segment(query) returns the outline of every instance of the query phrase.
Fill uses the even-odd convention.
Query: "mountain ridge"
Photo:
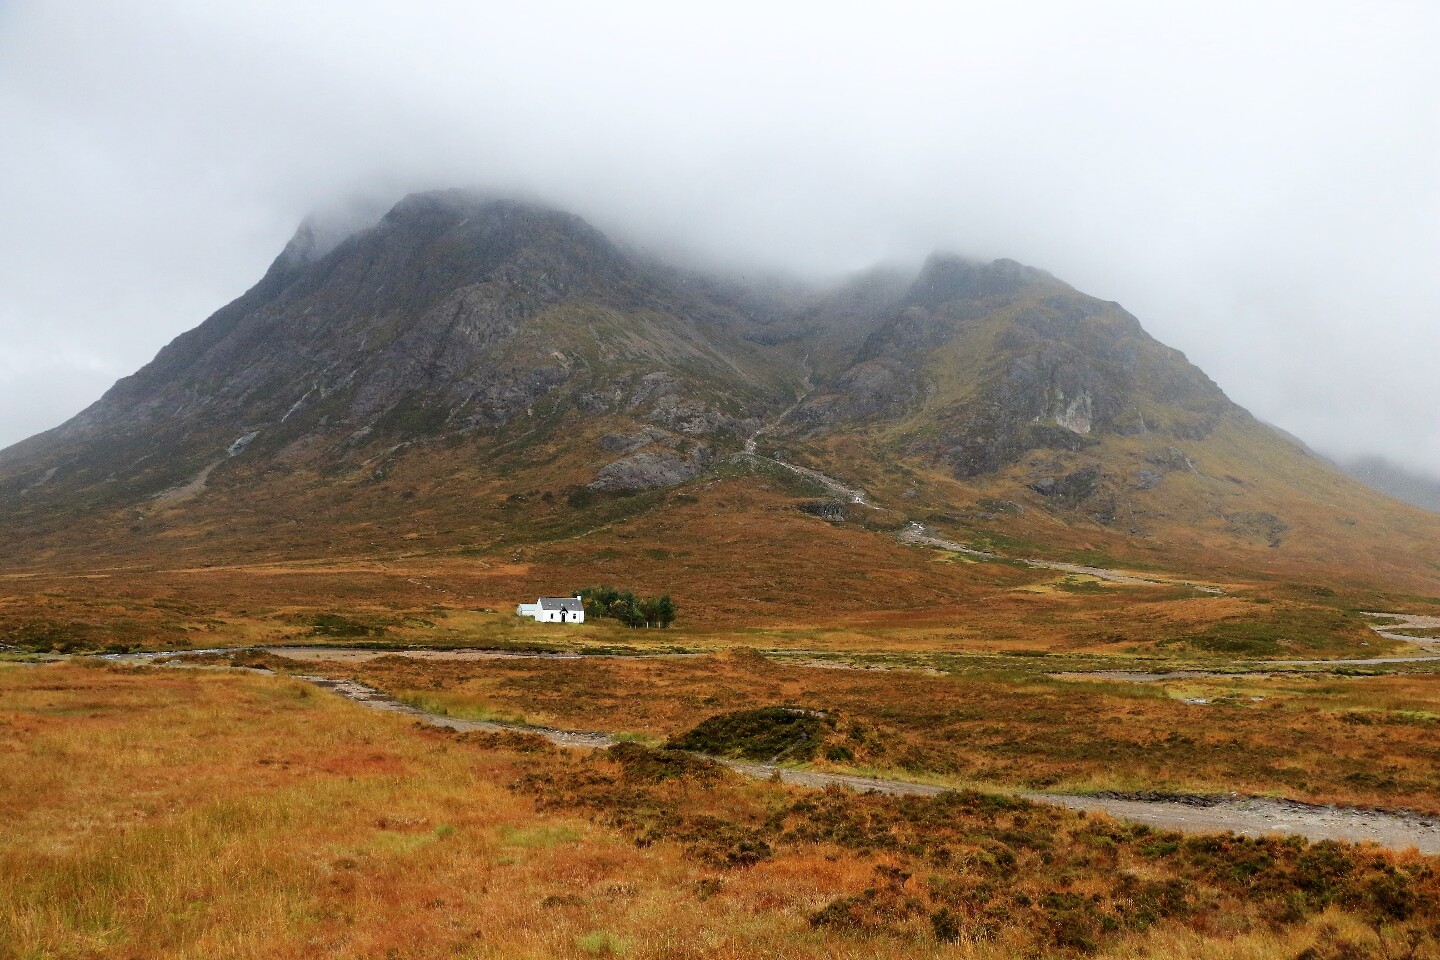
[[[1426,472],[1405,467],[1384,457],[1372,455],[1348,458],[1332,458],[1339,468],[1353,478],[1382,493],[1431,512],[1440,513],[1440,477]]]
[[[708,275],[629,253],[577,216],[550,207],[453,190],[407,196],[373,226],[333,243],[305,222],[258,282],[67,423],[0,452],[0,522],[45,557],[63,554],[79,530],[96,550],[143,556],[161,534],[192,551],[238,541],[233,519],[261,503],[293,505],[288,542],[354,542],[377,523],[398,528],[422,513],[449,518],[454,543],[498,542],[503,524],[491,492],[508,485],[550,493],[537,524],[565,524],[556,503],[665,490],[733,476],[746,442],[875,493],[869,527],[938,520],[954,536],[995,534],[1171,557],[1177,563],[1274,564],[1274,556],[1319,569],[1330,555],[1369,565],[1394,536],[1414,584],[1436,581],[1439,567],[1412,568],[1435,541],[1436,528],[1380,502],[1247,413],[1179,352],[1156,341],[1121,305],[1087,296],[1042,270],[1004,259],[983,263],[936,253],[912,276],[876,270],[829,289]],[[980,501],[1014,502],[1015,513],[974,508]],[[262,510],[243,537],[265,532]]]

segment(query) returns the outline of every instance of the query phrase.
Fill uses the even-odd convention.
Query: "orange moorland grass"
[[[861,884],[870,865],[841,864],[797,878],[793,867],[748,873],[730,884],[726,897],[708,901],[694,895],[708,874],[666,847],[648,851],[579,817],[537,813],[533,802],[500,786],[520,773],[524,755],[469,749],[398,718],[370,713],[297,681],[239,674],[54,665],[41,668],[0,667],[0,814],[7,825],[0,842],[0,957],[575,957],[613,954],[640,957],[904,957],[903,944],[839,938],[810,930],[803,914]]]
[[[1440,811],[1440,751],[1434,734],[1440,722],[1440,694],[1430,676],[1327,677],[1285,676],[1175,681],[1173,696],[1161,685],[1054,679],[1042,675],[992,672],[935,676],[915,671],[824,669],[771,660],[743,650],[735,655],[669,659],[533,659],[433,662],[390,656],[361,663],[304,664],[360,680],[423,707],[459,717],[520,719],[536,724],[631,733],[657,740],[686,732],[711,715],[769,705],[791,705],[835,711],[840,718],[837,765],[947,777],[953,781],[1063,790],[1150,790],[1277,795],[1308,801]]]
[[[1328,655],[1387,646],[1352,616],[1338,616],[1334,585],[1354,583],[1347,571],[1289,566],[1272,550],[1264,563],[1224,574],[1225,596],[1204,596],[1181,586],[1126,586],[1068,582],[1054,571],[978,561],[898,542],[899,514],[872,529],[859,520],[836,525],[797,509],[798,495],[757,478],[725,478],[692,488],[572,507],[559,495],[544,501],[538,491],[513,509],[499,488],[458,516],[403,509],[326,541],[284,539],[295,526],[250,514],[235,528],[253,531],[210,540],[201,528],[178,526],[167,536],[126,535],[118,554],[96,549],[9,560],[0,577],[0,635],[85,640],[94,648],[108,645],[195,646],[290,642],[308,638],[307,616],[334,614],[388,622],[389,638],[415,643],[483,640],[466,619],[487,608],[507,614],[522,600],[602,583],[677,599],[684,643],[714,644],[714,633],[743,629],[827,629],[835,644],[872,645],[878,632],[890,646],[1067,649],[1120,652],[1205,634],[1215,626],[1249,622],[1273,625],[1271,655],[1293,650]],[[1020,517],[1037,527],[1013,545],[994,532],[1001,553],[1126,565],[1101,555],[1132,556],[1107,530],[1072,527],[1030,509]],[[1149,575],[1209,583],[1214,572],[1162,554],[1146,557]],[[1404,598],[1365,595],[1361,609],[1396,609]],[[1223,636],[1200,652],[1229,652]]]
[[[1122,657],[1319,657],[1370,656],[1414,648],[1378,637],[1355,612],[1308,601],[1278,586],[1235,586],[1225,596],[1203,595],[1182,586],[1102,584],[1083,578],[992,563],[957,562],[931,550],[894,546],[927,580],[906,582],[897,570],[874,574],[876,582],[859,584],[817,576],[802,599],[800,583],[754,583],[771,575],[742,564],[733,576],[723,577],[719,566],[702,579],[642,557],[624,565],[491,565],[463,558],[417,558],[389,563],[274,563],[249,567],[137,572],[111,576],[0,578],[0,638],[36,650],[174,649],[276,644],[391,643],[427,646],[604,645],[714,649],[732,645],[739,636],[760,647],[843,650],[1090,652]],[[671,630],[628,630],[603,619],[577,628],[518,621],[512,613],[517,600],[604,583],[632,587],[653,596],[669,591],[680,605],[679,626]],[[836,562],[850,569],[869,561],[841,553]]]
[[[354,706],[289,678],[237,673],[59,664],[40,667],[0,666],[0,886],[0,957],[376,957],[897,958],[927,955],[982,958],[1097,952],[1103,956],[1240,960],[1383,956],[1376,936],[1426,935],[1435,873],[1429,860],[1337,845],[1177,837],[1021,803],[958,795],[946,804],[799,791],[703,770],[662,783],[667,758],[638,748],[631,759],[573,755],[514,737],[452,736]],[[717,866],[688,848],[682,830],[698,826],[701,845],[783,810],[798,832],[771,835],[781,846],[747,866]],[[990,912],[967,913],[967,902],[983,907],[991,875],[1006,891]],[[885,844],[892,821],[906,845]],[[953,903],[927,916],[918,904]],[[1372,906],[1352,913],[1350,895]]]

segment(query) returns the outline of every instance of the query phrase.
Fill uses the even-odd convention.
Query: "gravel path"
[[[873,506],[867,501],[865,491],[850,487],[831,477],[813,469],[797,465],[775,457],[768,457],[748,450],[738,456],[769,462],[818,483],[832,494],[849,502],[866,507]]]
[[[249,648],[294,660],[309,661],[361,662],[384,657],[396,656],[427,661],[475,661],[525,659],[566,660],[591,659],[675,659],[702,656],[696,653],[602,653],[477,649],[405,649],[385,650],[365,648],[293,646],[273,646],[269,647]]]
[[[1440,629],[1440,617],[1395,613],[1362,613],[1368,617],[1400,619],[1401,624],[1369,625],[1372,631],[1383,638],[1405,642],[1424,652],[1416,655],[1343,659],[1309,659],[1253,661],[1237,665],[1236,669],[1225,672],[1194,670],[1178,670],[1163,672],[1116,670],[1074,671],[1053,673],[1048,676],[1063,679],[1102,679],[1141,683],[1149,683],[1172,679],[1245,677],[1268,677],[1296,667],[1330,667],[1336,669],[1351,667],[1378,666],[1426,662],[1440,660],[1440,641],[1391,632],[1397,629]]]
[[[1023,792],[1018,795],[1033,802],[1097,812],[1163,829],[1197,833],[1231,831],[1241,835],[1296,834],[1311,840],[1371,841],[1397,851],[1413,847],[1426,854],[1440,854],[1440,819],[1422,817],[1403,811],[1377,811],[1304,804],[1293,801],[1235,797],[1081,795]],[[403,704],[359,682],[305,675],[301,678],[372,709],[410,716],[434,726],[463,731],[514,731],[538,734],[560,746],[603,750],[619,741],[603,733],[456,719],[431,713]],[[862,792],[930,796],[946,792],[947,788],[905,781],[791,769],[774,765],[719,759],[726,767],[759,780],[778,776],[783,783],[819,789],[834,785]]]
[[[430,725],[459,731],[520,732],[539,734],[559,746],[596,749],[605,749],[619,742],[609,735],[601,733],[458,719],[427,712],[400,702],[374,689],[355,681],[318,676],[296,675],[301,679],[338,694],[369,708],[413,717]]]
[[[1021,793],[1024,798],[1037,802],[1056,804],[1077,810],[1102,811],[1115,817],[1161,828],[1186,832],[1231,832],[1252,837],[1273,834],[1300,835],[1309,840],[1371,841],[1388,848],[1401,850],[1413,847],[1426,854],[1440,854],[1440,820],[1402,812],[1358,809],[1306,804],[1293,801],[1238,797],[1176,797],[1159,800],[1121,796],[1085,796]]]
[[[1211,585],[1160,578],[1145,577],[1129,572],[1034,558],[1013,558],[973,548],[938,536],[919,523],[913,521],[896,535],[900,541],[914,545],[932,547],[952,552],[992,560],[1016,560],[1033,568],[1048,569],[1076,575],[1088,576],[1112,583],[1137,585],[1183,586],[1200,592],[1216,595],[1224,593],[1221,589]]]
[[[1094,671],[1069,671],[1049,673],[1048,677],[1060,679],[1107,680],[1144,684],[1169,680],[1190,679],[1227,679],[1243,676],[1247,678],[1268,678],[1270,673],[1247,673],[1241,674],[1194,670],[1179,670],[1164,672],[1156,672],[1117,670],[1096,670]]]
[[[742,452],[736,456],[766,461],[816,482],[833,494],[855,504],[870,507],[863,490],[850,487],[831,477],[815,470],[790,463],[778,457],[765,456],[756,451],[759,438],[771,432],[790,416],[808,397],[814,389],[811,384],[807,360],[807,370],[804,382],[804,389],[795,402],[759,429],[744,441]]]
[[[1409,660],[1429,659],[1440,655],[1440,639],[1393,632],[1400,630],[1432,630],[1440,628],[1440,617],[1433,616],[1398,613],[1364,613],[1363,616],[1397,620],[1401,622],[1378,625],[1371,625],[1372,631],[1387,639],[1408,643],[1418,647],[1431,657],[1416,657]]]
[[[381,649],[364,647],[306,646],[258,646],[173,650],[96,655],[105,660],[139,663],[177,657],[212,655],[236,655],[248,653],[266,653],[298,661],[325,661],[352,663],[393,656],[430,661],[472,661],[530,659],[561,660],[600,659],[678,659],[698,657],[706,654],[683,652],[644,653],[609,653],[503,650],[480,648],[455,648],[449,649],[411,648]]]

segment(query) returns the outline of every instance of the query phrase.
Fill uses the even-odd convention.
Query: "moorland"
[[[69,423],[0,453],[0,879],[0,957],[1191,957],[1324,960],[1436,956],[1440,859],[1366,833],[1364,810],[1440,824],[1439,729],[1440,518],[1367,489],[1245,411],[1126,312],[1020,264],[936,255],[912,277],[874,271],[825,290],[696,274],[628,253],[574,217],[534,206],[446,192],[407,198],[377,224],[326,248],[304,227],[262,280]],[[1183,807],[1230,795],[1329,805],[1358,825],[1341,840],[1287,836],[1258,820],[1242,835],[1161,828],[1045,802],[1058,795],[1142,797]],[[670,629],[535,623],[514,615],[515,604],[601,585],[676,602]],[[740,759],[786,773],[846,774],[945,789],[894,797],[738,776]],[[369,710],[316,681],[353,680],[417,712]],[[555,747],[549,728],[605,733],[605,750]]]

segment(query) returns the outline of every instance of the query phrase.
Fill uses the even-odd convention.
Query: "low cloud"
[[[895,5],[727,5],[709,10],[657,4],[308,3],[16,3],[0,10],[0,167],[11,208],[0,226],[0,331],[11,344],[42,330],[6,362],[22,372],[0,377],[0,445],[66,418],[103,390],[111,371],[127,372],[256,280],[308,211],[426,188],[463,185],[544,197],[657,254],[826,277],[882,260],[914,262],[934,248],[1028,262],[1133,310],[1152,333],[1187,353],[1241,403],[1328,451],[1375,452],[1440,473],[1440,325],[1440,120],[1434,108],[1440,9],[1425,0],[1364,8],[1341,3]],[[94,369],[67,363],[77,350],[100,359]]]

